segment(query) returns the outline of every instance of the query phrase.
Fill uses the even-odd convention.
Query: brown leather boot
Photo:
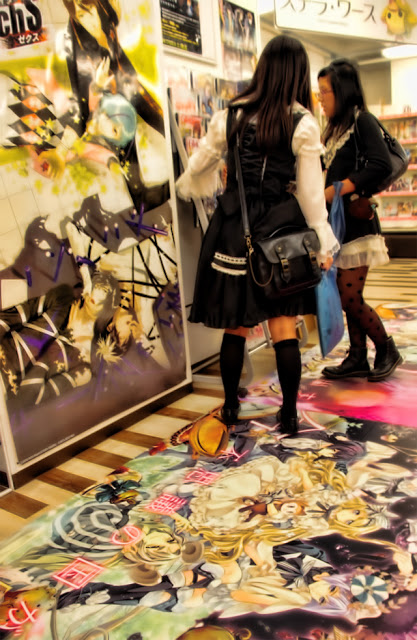
[[[403,359],[395,344],[392,336],[387,339],[385,343],[376,347],[376,354],[373,369],[368,376],[368,381],[379,381],[383,380],[393,373],[396,368],[403,362]]]

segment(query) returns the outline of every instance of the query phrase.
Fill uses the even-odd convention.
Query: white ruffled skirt
[[[387,247],[383,236],[379,235],[364,236],[342,245],[339,255],[335,261],[335,265],[339,268],[346,269],[354,268],[362,266],[377,267],[385,264],[389,262],[389,256]]]

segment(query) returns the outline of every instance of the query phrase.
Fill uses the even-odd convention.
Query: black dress
[[[222,328],[253,327],[265,320],[279,316],[295,316],[315,313],[315,298],[314,289],[309,289],[304,292],[284,297],[280,300],[271,301],[266,298],[261,287],[254,283],[248,270],[233,150],[235,139],[228,135],[227,172],[227,183],[225,191],[218,199],[218,205],[211,220],[202,244],[195,286],[194,297],[189,320],[194,323],[204,323],[207,327]],[[271,212],[274,204],[296,197],[288,192],[288,186],[295,181],[295,158],[290,145],[278,149],[265,159],[257,147],[255,125],[249,124],[240,140],[240,156],[248,213],[253,241],[259,239],[288,224],[307,227],[303,215],[296,219],[277,219]],[[296,125],[302,115],[297,113],[293,118]],[[230,130],[230,118],[228,118],[228,130]]]

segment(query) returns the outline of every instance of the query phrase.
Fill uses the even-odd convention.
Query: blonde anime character
[[[314,490],[320,493],[323,488],[329,486],[338,492],[346,488],[343,473],[336,469],[336,462],[326,458],[320,459],[318,453],[298,452],[285,463],[272,456],[256,458],[236,469],[230,469],[222,473],[220,478],[209,486],[203,486],[198,489],[190,502],[191,514],[189,518],[191,524],[197,529],[201,527],[210,527],[217,532],[235,529],[243,530],[252,529],[259,525],[265,517],[281,519],[279,510],[287,521],[289,505],[277,509],[273,504],[289,498],[303,500],[306,493]],[[263,503],[267,505],[266,509],[250,508]]]
[[[221,478],[209,487],[201,487],[196,496],[189,502],[192,512],[189,519],[199,534],[210,543],[206,549],[205,556],[208,561],[222,564],[236,560],[244,553],[257,565],[273,565],[272,548],[298,539],[307,540],[313,536],[323,536],[339,533],[346,538],[357,539],[388,527],[389,517],[385,507],[369,503],[360,495],[355,495],[359,489],[350,487],[346,475],[337,469],[334,461],[311,452],[299,452],[295,457],[284,463],[269,457],[255,459],[237,469],[230,469],[222,474]],[[409,555],[393,544],[394,559],[404,574],[411,571]],[[375,456],[370,455],[369,464],[376,464]],[[381,467],[376,466],[375,473],[381,473]],[[364,464],[361,473],[367,468]]]
[[[412,30],[417,23],[417,17],[409,3],[405,0],[389,0],[381,15],[381,19],[387,26],[388,33],[398,36],[409,36]]]

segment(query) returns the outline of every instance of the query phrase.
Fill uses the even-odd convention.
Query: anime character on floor
[[[251,632],[245,628],[235,633],[224,628],[218,626],[202,624],[187,631],[176,639],[179,640],[249,640],[252,636]]]
[[[78,386],[88,383],[91,378],[91,347],[95,332],[103,330],[117,307],[120,297],[118,282],[109,274],[98,272],[93,276],[93,285],[91,295],[76,299],[73,288],[68,285],[60,285],[52,289],[44,296],[33,298],[22,304],[0,312],[0,369],[4,385],[9,401],[13,398],[13,405],[16,409],[37,404],[50,398],[54,398]]]
[[[133,471],[125,467],[120,467],[111,474],[106,477],[106,482],[94,485],[83,491],[81,495],[87,497],[94,497],[99,503],[108,502],[111,504],[119,504],[126,503],[130,506],[134,506],[144,499],[149,498],[149,494],[141,489],[140,483],[142,476],[139,472]]]

